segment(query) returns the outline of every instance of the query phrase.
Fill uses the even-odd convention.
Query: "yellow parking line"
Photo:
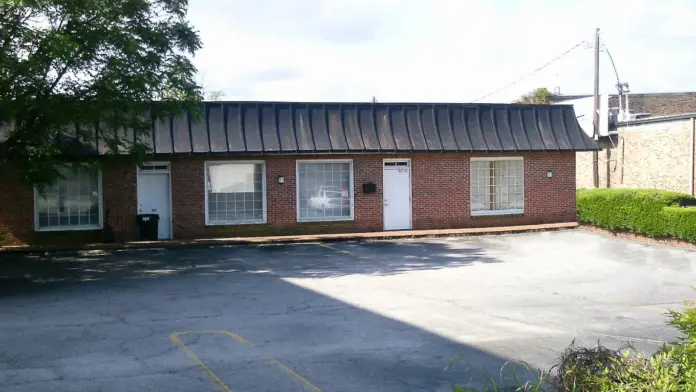
[[[217,333],[226,335],[241,343],[249,345],[253,347],[255,347],[253,344],[240,336],[229,331],[225,330],[211,330],[207,331],[196,331],[194,332],[203,333]]]
[[[322,243],[316,243],[316,245],[329,249],[330,249],[337,252],[346,254],[359,259],[364,258],[352,252],[345,250],[339,249],[335,247]]]
[[[188,331],[184,332],[176,332],[169,335],[170,340],[180,348],[196,363],[198,367],[202,369],[211,380],[216,384],[217,384],[221,391],[226,392],[233,392],[231,388],[226,385],[211,369],[207,367],[193,351],[185,344],[179,339],[180,335],[192,333],[197,331]]]
[[[191,349],[179,339],[179,336],[187,334],[208,334],[215,333],[230,337],[236,341],[252,347],[257,347],[252,343],[235,333],[225,330],[195,330],[191,331],[185,331],[172,333],[169,337],[171,341],[184,351],[206,374],[223,392],[233,392],[231,388],[224,383],[211,369],[207,367]],[[268,361],[287,373],[300,383],[313,392],[323,392],[319,388],[284,364],[273,357],[267,357]]]
[[[605,301],[604,304],[614,305],[633,308],[639,308],[652,311],[658,312],[664,314],[668,312],[669,308],[667,307],[661,308],[657,306],[652,305],[648,305],[634,304],[625,302],[613,301]]]
[[[298,381],[303,384],[309,389],[314,392],[322,392],[321,390],[306,379],[292,370],[288,367],[274,358],[270,357],[269,361],[287,372],[294,378]]]
[[[660,308],[655,306],[647,305],[633,305],[633,307],[640,308],[647,310],[658,312],[664,314],[666,314],[667,313],[669,309],[665,307],[666,308]]]
[[[644,338],[632,337],[616,335],[612,335],[608,334],[589,331],[588,333],[595,336],[602,337],[610,338],[623,341],[638,341],[651,343],[658,344],[664,344],[668,342],[667,341]]]

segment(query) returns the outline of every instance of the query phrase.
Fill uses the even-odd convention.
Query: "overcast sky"
[[[525,75],[582,41],[592,42],[595,27],[601,28],[603,42],[612,54],[621,80],[629,83],[633,92],[696,91],[696,0],[336,0],[190,0],[189,18],[201,35],[204,46],[194,59],[200,79],[206,90],[223,90],[228,100],[369,101],[374,95],[379,101],[462,102],[473,101]],[[592,47],[585,45],[574,50],[542,71],[483,100],[493,102],[507,102],[536,87],[559,88],[562,94],[592,93]],[[613,92],[616,78],[606,53],[601,53],[601,90]]]

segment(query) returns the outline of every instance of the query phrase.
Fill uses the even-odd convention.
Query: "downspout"
[[[694,174],[694,169],[696,149],[695,143],[696,129],[696,117],[692,118],[691,141],[690,139],[691,148],[690,161],[691,159],[690,172],[690,194],[694,197],[694,183],[695,179]]]
[[[622,148],[621,153],[621,169],[620,180],[620,184],[624,184],[624,174],[625,154],[625,140],[622,135],[621,137],[620,135],[620,140]]]
[[[608,145],[606,149],[606,186],[607,188],[611,188],[611,146]],[[613,136],[609,136],[610,139]]]
[[[626,96],[625,94],[626,101],[625,110],[626,116],[624,120],[625,121],[631,121],[630,112],[629,98],[630,92],[628,91],[626,91]]]

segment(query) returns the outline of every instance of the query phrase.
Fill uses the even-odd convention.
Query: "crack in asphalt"
[[[10,387],[50,383],[60,381],[72,381],[81,382],[88,381],[92,382],[114,380],[122,380],[128,378],[147,377],[151,376],[170,375],[176,375],[184,377],[190,377],[179,373],[187,371],[196,370],[198,369],[196,365],[189,365],[180,369],[156,372],[152,372],[129,374],[124,374],[116,376],[100,377],[66,377],[63,375],[50,380],[36,381],[29,381],[11,384],[0,384],[0,386],[6,387]],[[191,376],[192,379],[202,379],[199,377],[195,377]]]
[[[369,254],[368,263],[338,254],[325,257],[324,252],[305,252],[311,243],[297,252],[275,253],[256,248],[219,248],[194,253],[165,252],[167,258],[143,253],[141,259],[156,257],[160,266],[183,256],[191,259],[191,264],[216,276],[193,273],[114,281],[129,271],[106,271],[101,282],[34,285],[31,294],[0,298],[4,316],[0,322],[0,389],[19,386],[19,390],[80,389],[111,391],[124,389],[119,380],[152,376],[157,388],[172,390],[189,379],[207,383],[204,373],[166,338],[177,331],[224,330],[250,338],[259,350],[246,351],[228,342],[180,331],[181,337],[221,378],[248,377],[244,382],[253,382],[254,374],[243,376],[244,370],[263,361],[249,359],[267,353],[326,385],[369,391],[376,377],[388,378],[393,391],[412,390],[427,391],[447,377],[432,369],[458,352],[473,362],[494,362],[507,356],[529,355],[533,360],[549,357],[540,342],[559,349],[567,335],[586,335],[589,329],[597,329],[616,339],[632,334],[660,339],[654,317],[642,310],[612,310],[598,300],[622,298],[655,303],[642,306],[658,306],[684,292],[685,274],[660,275],[657,281],[632,282],[615,267],[606,276],[594,273],[621,253],[574,256],[581,252],[568,252],[567,263],[559,263],[546,254],[544,246],[575,246],[571,237],[559,243],[528,237],[496,237],[496,241],[509,243],[499,254],[539,252],[538,258],[513,261],[511,256],[492,267],[477,263],[477,267],[463,269],[451,261],[457,249],[428,248],[429,243],[415,249],[427,253],[430,261],[413,264],[413,252],[394,251],[402,243],[395,241]],[[474,323],[487,340],[482,343],[463,325],[437,319],[437,314]],[[634,292],[634,286],[659,291],[667,282],[673,282],[674,294],[647,297]],[[233,255],[250,261],[245,272],[225,273],[234,267],[227,259]],[[514,264],[529,269],[496,282],[496,275],[502,271],[521,271]],[[591,263],[595,267],[576,270],[570,261]],[[607,291],[590,291],[605,281]],[[418,274],[440,269],[444,274]],[[128,382],[144,386],[148,380]],[[552,287],[565,294],[553,296]],[[510,243],[505,238],[525,238]],[[547,328],[562,330],[560,336]],[[456,260],[472,260],[464,256]]]

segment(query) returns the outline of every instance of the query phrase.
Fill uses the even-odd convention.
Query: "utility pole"
[[[600,104],[599,91],[599,55],[600,51],[599,44],[599,38],[600,30],[598,27],[595,33],[594,56],[594,100],[593,123],[593,135],[595,140],[598,141],[599,137],[599,108]],[[598,151],[593,151],[593,184],[595,188],[599,188],[599,164],[598,166],[599,156]]]

